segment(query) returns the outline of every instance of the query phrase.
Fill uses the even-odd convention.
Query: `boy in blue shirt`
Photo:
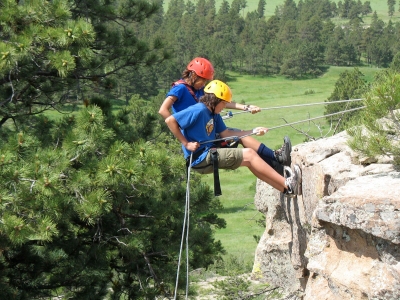
[[[224,83],[218,80],[213,80],[204,89],[205,94],[199,99],[199,103],[193,105],[166,118],[165,122],[176,138],[181,142],[184,155],[187,160],[193,152],[192,167],[197,172],[204,174],[212,173],[213,169],[211,154],[211,150],[217,133],[223,138],[233,136],[241,136],[253,133],[261,136],[269,130],[264,127],[259,127],[246,131],[234,131],[227,128],[221,118],[220,113],[232,99],[232,94],[230,88]],[[259,156],[256,151],[250,148],[217,148],[218,156],[218,167],[222,169],[235,169],[241,166],[246,166],[257,177],[282,192],[289,196],[301,195],[301,171],[299,165],[294,165],[293,170],[289,166],[284,166],[284,172],[287,178],[280,175]]]

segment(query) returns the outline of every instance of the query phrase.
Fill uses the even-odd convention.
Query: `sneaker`
[[[301,195],[302,193],[302,189],[301,185],[302,181],[302,174],[300,168],[298,164],[294,165],[293,170],[288,167],[285,166],[285,170],[284,171],[286,180],[285,181],[286,186],[288,187],[286,195],[290,197],[293,197],[297,195]],[[291,175],[288,177],[286,176]]]
[[[285,136],[284,139],[284,143],[281,148],[274,151],[274,154],[277,161],[281,164],[285,166],[290,166],[291,164],[291,154],[292,148],[290,138],[287,136]]]
[[[284,178],[288,178],[295,175],[294,174],[294,173],[292,169],[288,166],[285,166],[283,167],[284,171]]]

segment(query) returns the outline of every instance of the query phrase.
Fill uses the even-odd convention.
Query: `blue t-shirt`
[[[173,86],[167,94],[166,96],[173,96],[177,97],[177,99],[172,106],[172,112],[175,113],[185,109],[199,102],[197,102],[184,84],[178,84],[174,86]],[[192,89],[198,101],[200,97],[204,95],[204,88],[197,90],[193,89],[195,88]]]
[[[226,129],[224,122],[219,114],[213,114],[204,103],[198,103],[174,114],[173,115],[180,127],[182,133],[189,142],[198,142],[200,143],[209,141],[215,139],[216,133],[220,133]],[[192,162],[192,167],[204,160],[213,144],[213,142],[209,142],[201,145],[197,151],[193,154],[202,153],[196,160]],[[181,145],[186,159],[190,156],[191,152]]]

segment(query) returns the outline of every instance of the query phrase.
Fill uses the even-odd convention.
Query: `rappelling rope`
[[[189,279],[189,239],[188,241],[189,235],[189,218],[190,196],[190,173],[193,155],[193,151],[190,156],[190,160],[189,165],[187,171],[187,179],[186,194],[186,198],[184,218],[180,248],[178,263],[175,290],[174,296],[174,300],[176,300],[178,288],[179,275],[183,245],[184,238],[186,232],[186,263],[187,267],[186,274],[186,299],[188,299]]]
[[[364,108],[367,106],[361,106],[363,107],[359,107],[346,110],[334,113],[329,114],[322,116],[311,118],[306,119],[299,121],[294,122],[269,128],[269,130],[275,129],[283,127],[301,123],[318,119],[332,116],[345,113],[345,112],[349,112],[359,110]]]
[[[324,118],[332,116],[362,109],[366,107],[367,106],[361,106],[363,107],[359,107],[346,110],[317,117],[311,118],[306,119],[294,122],[276,126],[268,128],[268,131],[271,130],[280,128],[310,121],[322,118]],[[212,142],[220,141],[222,140],[226,141],[229,140],[233,140],[233,142],[235,142],[245,137],[257,134],[259,132],[253,132],[248,134],[240,136],[232,136],[204,142],[200,143],[201,144]]]
[[[324,102],[319,102],[303,104],[299,104],[283,106],[278,106],[265,108],[261,108],[261,110],[269,110],[278,109],[289,108],[298,107],[309,106],[318,105],[333,104],[351,102],[360,101],[365,100],[362,98],[360,99],[340,100],[336,101]],[[232,117],[235,115],[245,113],[251,113],[251,110],[246,110],[248,111],[242,111],[233,113],[229,112],[228,111],[227,115],[222,117],[224,119],[228,119]]]

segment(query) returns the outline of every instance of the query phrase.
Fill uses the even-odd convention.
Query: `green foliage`
[[[25,116],[55,109],[65,111],[65,105],[87,102],[96,97],[124,99],[127,103],[133,93],[145,99],[158,95],[161,89],[167,89],[194,56],[205,56],[214,63],[218,80],[226,78],[226,70],[236,70],[250,74],[282,74],[295,79],[319,76],[324,70],[324,64],[351,65],[366,63],[386,67],[400,48],[397,27],[374,17],[370,27],[363,26],[362,19],[368,12],[359,8],[369,6],[367,2],[347,1],[338,9],[334,1],[286,1],[278,6],[274,15],[264,16],[264,9],[275,10],[269,6],[276,3],[237,1],[198,1],[194,3],[187,1],[166,1],[165,14],[162,8],[163,0],[144,1],[140,0],[102,3],[97,0],[75,1],[71,3],[63,0],[55,2],[16,3],[11,1],[3,1],[0,38],[0,64],[1,68],[0,95],[0,126],[10,119],[19,124],[26,120]],[[342,18],[339,25],[345,35],[335,34],[332,26],[339,9]],[[175,53],[172,61],[164,61],[171,57],[168,52]]]
[[[136,32],[138,24],[156,12],[160,4],[150,3],[141,0],[112,2],[105,3],[96,0],[72,1],[61,0],[59,1],[30,1],[26,2],[2,1],[0,19],[1,26],[0,41],[0,125],[11,119],[17,124],[23,124],[27,115],[38,114],[46,110],[64,110],[66,105],[73,99],[84,102],[97,95],[115,97],[124,90],[130,93],[136,92],[142,95],[151,96],[158,94],[158,90],[154,88],[155,80],[150,68],[169,56],[164,52],[159,37],[147,38],[146,42],[138,39]]]
[[[220,299],[230,300],[241,299],[277,299],[281,298],[282,294],[278,288],[271,288],[269,284],[254,285],[250,280],[246,278],[246,275],[240,274],[233,274],[221,279],[215,280],[212,284],[214,288],[214,293],[218,295]]]
[[[214,263],[210,268],[211,271],[212,269],[216,273],[223,276],[234,276],[239,275],[250,272],[252,267],[252,264],[243,260],[240,256],[230,255],[229,254],[226,258],[217,260]]]
[[[222,296],[222,299],[239,299],[243,298],[245,292],[247,292],[249,288],[251,283],[247,280],[241,277],[235,276],[220,281],[218,280],[213,283],[213,286],[217,289],[218,293],[218,294]]]
[[[139,99],[124,109],[122,116],[104,113],[99,107],[91,105],[79,111],[76,117],[63,119],[58,122],[47,122],[41,117],[32,122],[32,127],[23,127],[20,132],[8,132],[8,141],[0,140],[0,270],[0,292],[6,299],[22,299],[43,298],[63,295],[71,299],[103,299],[107,296],[113,299],[154,299],[155,295],[171,295],[174,287],[177,258],[180,243],[186,184],[185,168],[178,143],[162,134],[155,138],[155,133],[160,129],[156,117],[156,107],[150,102],[144,102]],[[213,212],[222,207],[209,187],[201,183],[199,176],[192,176],[190,250],[192,268],[207,267],[223,250],[221,243],[213,239],[213,228],[222,228],[226,223]]]
[[[163,24],[158,32],[159,35],[168,36],[169,47],[176,53],[173,65],[179,70],[184,69],[186,63],[195,55],[203,55],[215,63],[221,56],[225,63],[216,70],[225,74],[227,70],[250,74],[282,74],[292,79],[316,77],[322,74],[326,69],[326,65],[344,66],[368,64],[384,67],[388,66],[394,54],[400,49],[397,37],[399,32],[378,18],[371,18],[372,9],[370,1],[337,1],[325,0],[324,1],[311,0],[307,1],[283,1],[279,2],[251,1],[244,3],[240,1],[200,1],[201,5],[184,6],[185,1],[169,1]],[[265,7],[275,14],[263,17]],[[373,20],[371,26],[364,20],[368,17]],[[215,78],[224,79],[220,74],[216,74]],[[201,16],[207,16],[206,22]],[[201,23],[204,28],[198,28]],[[166,82],[176,79],[173,77]],[[216,3],[220,7],[215,9]],[[383,17],[380,11],[379,17]]]
[[[400,153],[398,139],[400,132],[400,115],[399,111],[400,105],[400,76],[397,72],[390,71],[382,73],[364,100],[366,107],[360,116],[363,126],[355,126],[348,130],[349,134],[354,138],[349,143],[352,148],[359,151],[368,156],[378,156],[376,155],[392,156],[396,165],[400,164]]]
[[[328,98],[327,102],[333,102],[336,100],[343,100],[356,99],[361,98],[364,93],[368,89],[368,85],[363,78],[363,75],[358,68],[355,68],[351,71],[346,71],[340,74],[340,78],[336,81],[334,90]],[[346,129],[351,119],[355,117],[359,113],[356,111],[354,112],[349,112],[333,116],[327,117],[327,121],[335,124],[339,122],[337,129],[340,130]],[[343,105],[343,103],[333,104],[326,105],[324,114],[327,115],[338,112],[363,106],[363,103],[360,101],[356,101],[352,102],[348,102]]]
[[[315,91],[312,89],[308,89],[303,93],[306,95],[315,94]]]
[[[390,69],[396,72],[400,73],[400,52],[397,52],[394,57],[390,65]]]
[[[395,11],[395,8],[396,0],[387,0],[388,8],[388,14],[391,18],[392,17]]]

